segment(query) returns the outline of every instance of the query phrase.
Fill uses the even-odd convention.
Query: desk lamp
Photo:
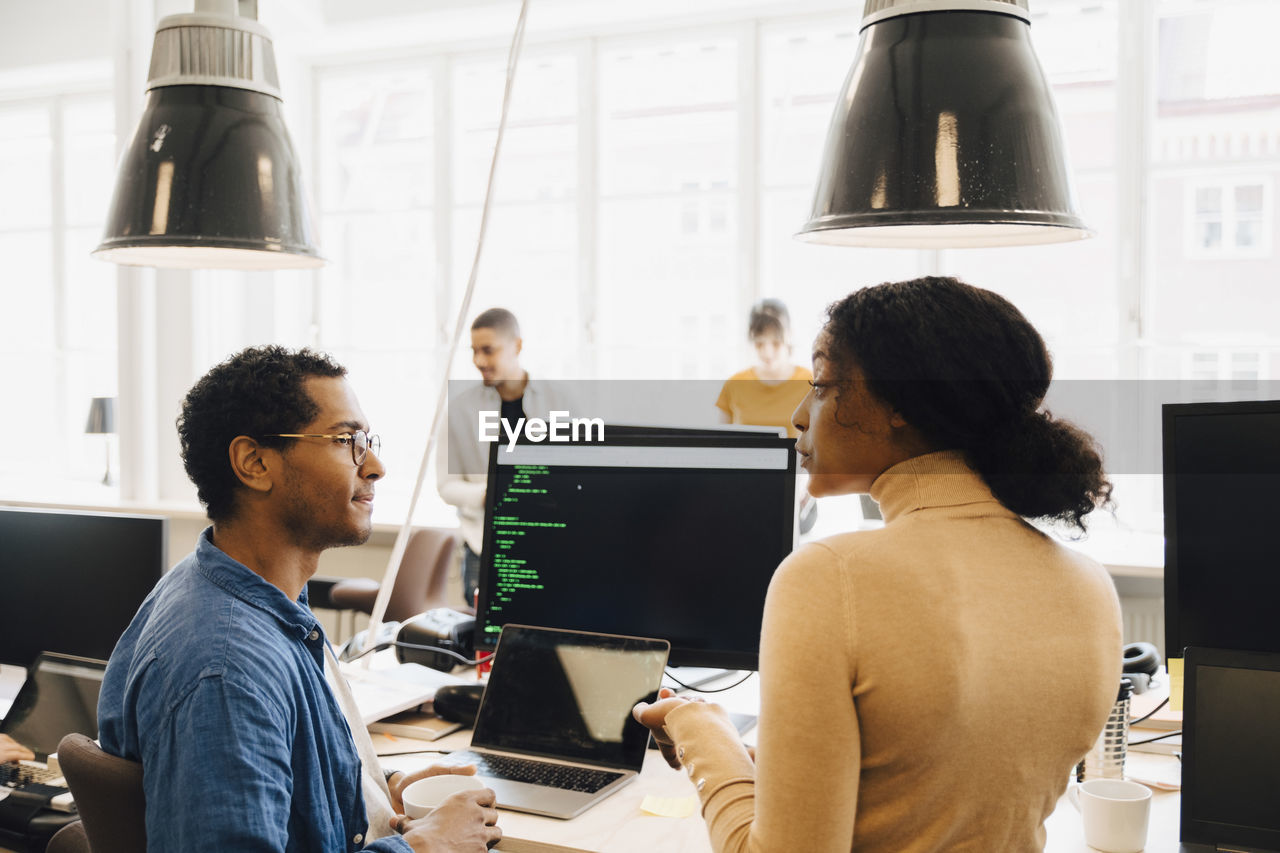
[[[917,248],[988,247],[1071,241],[1092,236],[1077,213],[1057,117],[1049,86],[1031,45],[1028,0],[866,0],[858,50],[831,121],[809,221],[796,236],[804,241],[836,245]]]
[[[176,268],[275,269],[319,267],[323,262],[315,246],[299,163],[284,122],[274,51],[268,30],[251,17],[239,15],[237,0],[195,0],[195,13],[166,16],[158,22],[151,59],[146,107],[131,141],[123,152],[103,238],[93,255],[121,264]],[[256,2],[246,6],[256,13]]]
[[[99,434],[108,436],[105,441],[106,453],[106,466],[102,484],[108,486],[114,485],[111,469],[111,440],[109,436],[113,435],[116,431],[114,423],[114,397],[93,397],[85,426],[85,434]]]

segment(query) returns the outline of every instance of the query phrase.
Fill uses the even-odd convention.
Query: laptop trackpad
[[[482,777],[486,785],[497,793],[497,807],[565,819],[574,817],[599,798],[597,794],[556,789],[532,784],[489,777]]]

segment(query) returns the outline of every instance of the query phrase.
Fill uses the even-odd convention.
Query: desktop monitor
[[[1280,810],[1277,806],[1277,791],[1280,787],[1280,670],[1280,654],[1193,647],[1186,648],[1180,833],[1183,851],[1280,850]]]
[[[167,555],[167,521],[165,517],[0,507],[0,585],[6,605],[0,624],[0,663],[30,666],[41,652],[50,651],[87,658],[107,659],[135,613],[164,571]]]
[[[1169,657],[1179,657],[1186,646],[1280,652],[1280,629],[1275,628],[1274,604],[1280,600],[1280,542],[1274,535],[1280,512],[1280,401],[1164,405],[1163,414],[1166,651]]]
[[[793,440],[780,437],[654,430],[606,432],[606,441],[590,443],[495,445],[491,448],[476,630],[477,647],[493,648],[504,623],[511,623],[665,639],[671,643],[670,664],[740,669],[757,669],[760,628],[765,595],[772,573],[794,547],[796,459]]]

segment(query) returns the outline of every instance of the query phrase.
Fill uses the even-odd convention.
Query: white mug
[[[1070,787],[1067,796],[1083,817],[1085,841],[1088,845],[1106,853],[1139,853],[1146,845],[1152,791],[1140,783],[1116,779],[1093,779]]]
[[[405,813],[411,820],[424,817],[437,807],[448,797],[462,791],[483,789],[486,785],[475,776],[450,774],[422,778],[408,785],[401,794]]]

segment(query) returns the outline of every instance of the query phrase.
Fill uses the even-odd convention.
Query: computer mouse
[[[474,724],[484,689],[484,684],[469,684],[465,685],[444,685],[436,691],[433,703],[434,712],[442,718],[453,722],[457,722],[471,728]]]

